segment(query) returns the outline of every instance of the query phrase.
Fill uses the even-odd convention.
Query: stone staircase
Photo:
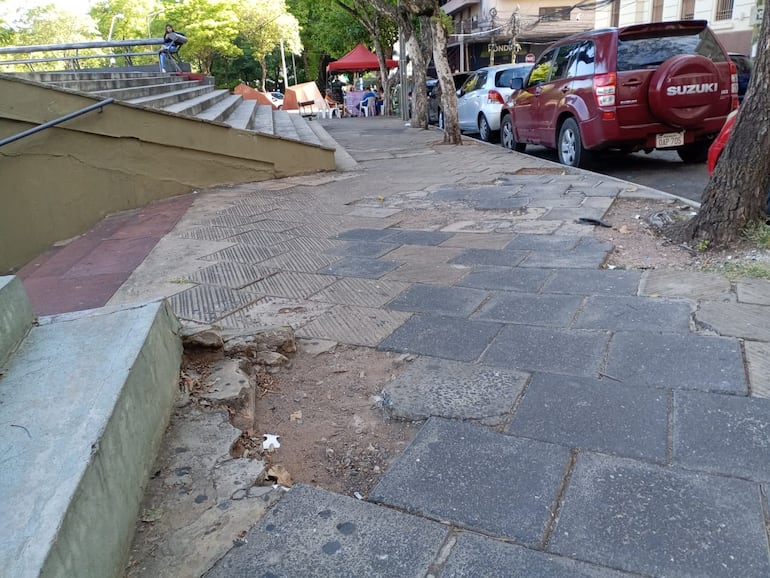
[[[318,146],[339,146],[317,124],[313,125],[295,111],[276,110],[270,105],[260,104],[255,100],[248,100],[225,89],[216,89],[213,77],[187,73],[140,72],[56,72],[19,74],[20,77],[65,89],[117,100],[132,105],[150,108],[173,114],[194,117],[200,120],[222,123],[237,129],[253,131],[299,141]]]
[[[0,518],[5,522],[0,547],[0,576],[120,576],[130,545],[143,491],[165,430],[177,390],[181,351],[177,320],[163,301],[122,308],[111,307],[36,319],[21,281],[15,276],[0,277],[0,431],[0,455],[3,463],[0,475]]]

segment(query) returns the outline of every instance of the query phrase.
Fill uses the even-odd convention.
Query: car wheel
[[[582,145],[582,140],[577,123],[573,118],[568,118],[562,125],[559,133],[558,146],[558,155],[560,163],[572,167],[579,167],[583,166],[588,162],[590,154]]]
[[[525,143],[516,142],[512,121],[510,115],[506,115],[502,120],[500,133],[502,146],[508,149],[518,152],[524,152],[526,147]]]
[[[480,140],[487,142],[492,142],[494,136],[487,120],[485,116],[481,114],[478,124]]]
[[[688,144],[676,151],[682,161],[687,164],[693,164],[706,162],[708,155],[708,151],[711,141],[707,140],[701,140]]]

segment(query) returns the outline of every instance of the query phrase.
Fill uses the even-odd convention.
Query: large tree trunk
[[[455,144],[462,144],[462,139],[458,121],[457,102],[453,78],[446,54],[447,38],[447,32],[441,18],[437,16],[431,19],[433,35],[433,57],[441,87],[441,102],[444,115],[444,143]]]
[[[739,240],[745,227],[750,223],[765,218],[767,192],[770,187],[770,95],[766,87],[770,81],[770,11],[765,10],[758,45],[758,53],[747,92],[730,136],[710,181],[704,191],[701,209],[688,228],[688,236],[695,241],[707,240],[712,246],[723,246]]]
[[[407,38],[407,48],[410,56],[412,67],[412,85],[411,96],[408,103],[403,104],[408,107],[411,102],[411,118],[410,122],[412,127],[426,129],[428,128],[427,98],[427,91],[426,87],[427,77],[426,73],[427,65],[421,45],[418,39],[418,31],[413,29],[413,33]]]

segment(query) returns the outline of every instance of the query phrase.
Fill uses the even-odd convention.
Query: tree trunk
[[[268,92],[266,85],[267,73],[266,58],[262,55],[258,60],[262,70],[261,83],[260,90],[264,92]]]
[[[428,128],[427,100],[427,92],[426,85],[427,77],[426,73],[427,65],[417,36],[418,32],[414,29],[413,32],[407,39],[407,46],[412,65],[412,86],[411,95],[408,102],[403,104],[408,107],[411,102],[411,118],[410,122],[412,127],[426,129]]]
[[[687,233],[689,238],[696,241],[706,240],[713,246],[724,246],[739,240],[746,225],[765,218],[766,201],[770,182],[770,94],[766,88],[770,80],[770,11],[765,10],[758,45],[758,51],[748,89],[728,141],[712,176],[704,191],[701,209],[688,227]]]
[[[440,17],[431,18],[433,37],[433,57],[437,72],[439,82],[441,86],[441,101],[444,118],[444,135],[443,142],[451,144],[462,144],[462,139],[458,121],[457,102],[453,78],[446,54],[447,40],[447,31]]]

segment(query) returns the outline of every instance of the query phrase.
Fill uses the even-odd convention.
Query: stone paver
[[[351,241],[342,243],[338,246],[326,251],[327,254],[345,257],[357,257],[378,258],[398,248],[398,245],[388,243],[369,241]]]
[[[703,300],[722,301],[735,299],[731,292],[730,282],[721,275],[710,273],[683,271],[655,270],[644,273],[640,289],[640,294],[649,296],[664,297],[676,297]]]
[[[505,247],[506,250],[527,251],[540,251],[549,252],[570,251],[576,247],[581,238],[577,236],[565,235],[550,235],[520,234],[513,238],[511,242]]]
[[[450,261],[452,263],[471,266],[484,265],[488,266],[515,267],[528,257],[529,253],[525,251],[503,251],[487,249],[468,249]]]
[[[422,428],[415,439],[391,467],[371,493],[369,499],[432,518],[447,520],[458,526],[512,539],[527,545],[537,545],[542,541],[561,482],[570,458],[569,449],[555,445],[503,435],[472,424],[431,418]]]
[[[770,398],[770,343],[764,343],[749,341],[744,341],[744,350],[746,355],[748,375],[750,379],[752,396]]]
[[[243,576],[305,576],[314,578],[368,576],[398,576],[420,578],[426,574],[446,537],[448,529],[440,524],[307,486],[294,487],[279,503],[246,534],[241,543],[250,545],[234,549],[204,575],[208,578]]]
[[[472,576],[520,576],[530,578],[628,578],[629,574],[551,554],[533,550],[512,544],[498,541],[478,535],[464,533],[459,536],[441,573],[439,578],[466,578]]]
[[[536,293],[545,285],[547,280],[553,275],[553,270],[545,269],[534,269],[499,267],[477,267],[460,281],[457,285],[485,289],[496,289],[508,291],[519,291],[529,293]]]
[[[484,320],[522,324],[565,328],[570,324],[582,302],[583,298],[579,296],[569,295],[540,295],[521,293],[498,293],[491,298],[473,318]]]
[[[405,352],[470,362],[478,359],[489,343],[500,330],[502,324],[479,321],[472,321],[456,318],[416,314],[379,344],[379,349]]]
[[[622,270],[610,270],[572,269],[568,270],[557,269],[554,274],[545,284],[542,291],[557,293],[569,293],[585,295],[636,295],[641,277],[640,271]]]
[[[690,469],[740,477],[770,483],[770,400],[735,396],[677,391],[674,395],[674,440],[673,454],[674,464]]]
[[[578,448],[666,463],[668,432],[668,396],[667,391],[623,386],[609,380],[588,379],[535,373],[517,410],[513,420],[506,431],[513,434]]]
[[[758,485],[747,481],[645,464],[637,461],[582,452],[578,457],[548,551],[567,556],[576,556],[586,561],[652,576],[760,577],[770,575],[767,541]]]
[[[683,333],[689,332],[690,326],[690,304],[682,301],[673,301],[640,297],[621,297],[593,296],[588,298],[575,323],[575,328],[650,332]]]
[[[743,303],[748,303],[752,304],[770,306],[770,280],[764,279],[741,279],[736,282],[736,289],[739,301]]]
[[[692,334],[680,335],[636,332],[632,333],[616,333],[611,341],[606,373],[624,384],[681,389],[694,389],[706,391],[720,391],[746,394],[747,388],[740,346],[736,339]]]
[[[523,371],[533,371],[581,376],[594,377],[598,375],[610,336],[600,332],[576,331],[520,325],[505,325],[482,357],[481,362],[493,366],[506,367]]]
[[[395,298],[387,305],[389,309],[418,312],[449,316],[466,317],[473,313],[488,296],[486,291],[475,289],[459,287],[447,287],[436,285],[415,284]]]
[[[393,261],[348,257],[335,262],[328,266],[319,270],[319,273],[330,275],[367,278],[377,279],[383,276],[384,274],[397,268],[399,264]]]
[[[473,364],[454,362],[427,357],[420,357],[409,365],[407,369],[384,387],[384,395],[389,413],[396,418],[417,421],[433,416],[455,419],[482,419],[489,424],[500,424],[513,407],[530,374],[512,370],[480,366]]]
[[[759,341],[770,342],[770,306],[736,303],[702,302],[695,316],[697,323],[722,335],[739,337]]]

